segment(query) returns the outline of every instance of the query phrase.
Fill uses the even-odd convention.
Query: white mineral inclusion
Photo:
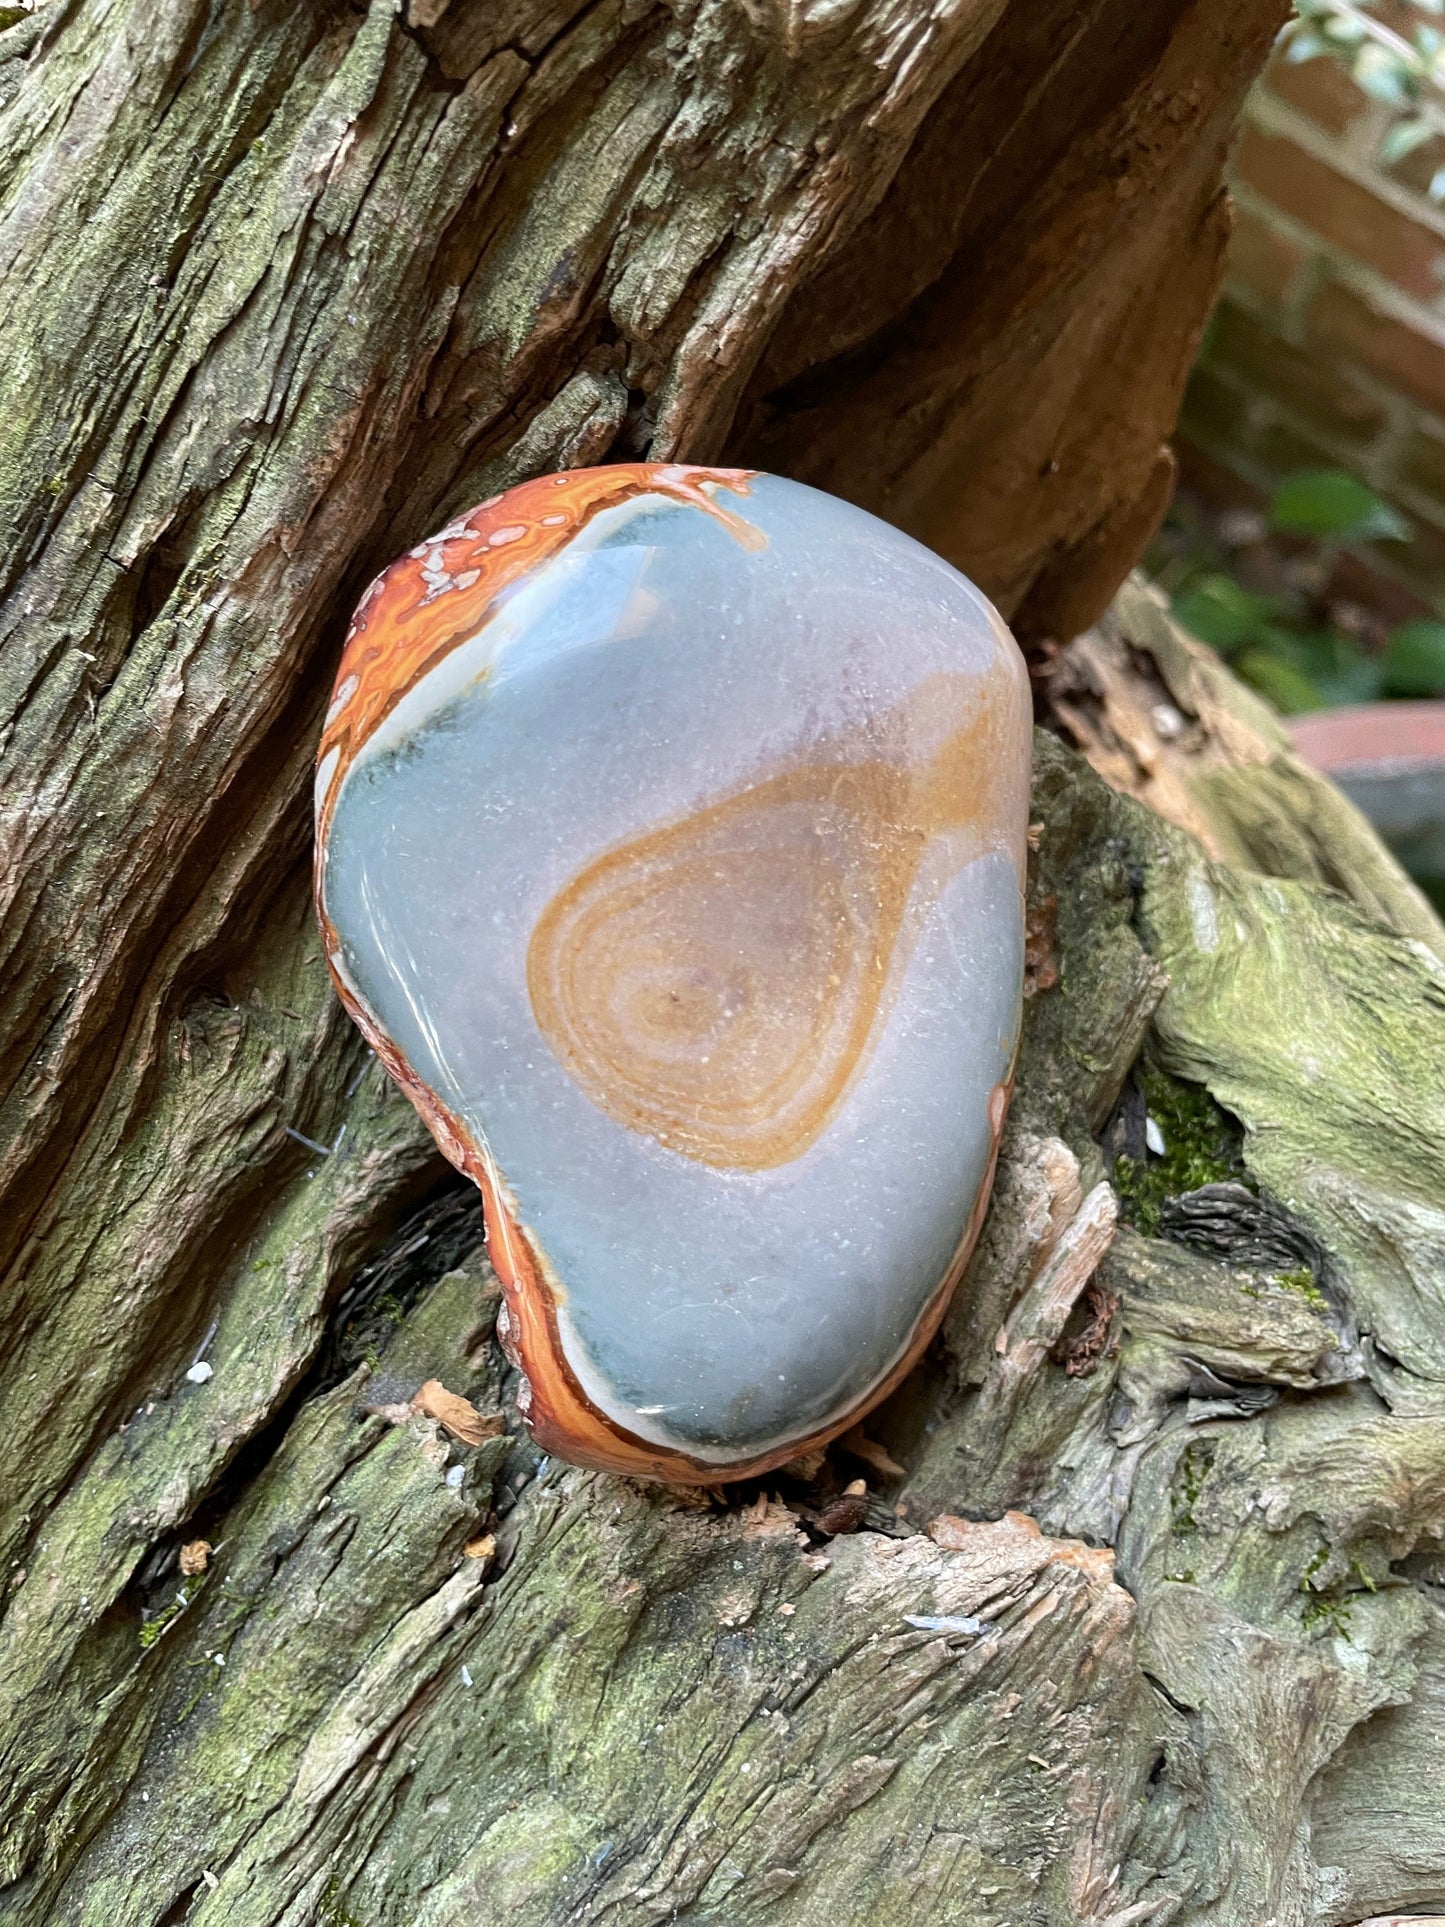
[[[1022,976],[1022,880],[1029,774],[1029,699],[1022,659],[996,612],[962,576],[917,543],[854,507],[790,481],[760,475],[746,495],[717,498],[768,538],[752,549],[704,510],[653,494],[599,514],[573,543],[513,590],[478,633],[417,684],[356,757],[340,786],[327,842],[323,890],[348,982],[414,1070],[487,1148],[562,1289],[557,1329],[569,1366],[596,1407],[635,1436],[727,1464],[816,1431],[865,1396],[903,1355],[963,1239],[990,1160],[990,1095],[1010,1077]],[[949,780],[975,811],[967,833],[943,813],[933,841],[894,836],[917,860],[902,927],[865,1045],[836,1102],[800,1152],[754,1169],[687,1154],[632,1124],[561,1060],[528,994],[528,947],[547,907],[598,859],[805,765],[884,763],[902,753],[929,770],[985,711],[990,725]],[[807,837],[807,796],[786,804],[787,836]],[[718,888],[737,888],[740,943],[753,898],[717,870]],[[609,1022],[613,989],[580,983]],[[614,998],[625,1026],[637,983]]]

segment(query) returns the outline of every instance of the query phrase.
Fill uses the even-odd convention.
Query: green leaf
[[[1265,696],[1283,714],[1296,714],[1326,706],[1323,695],[1312,681],[1298,670],[1266,650],[1251,648],[1235,658],[1233,666],[1241,678]]]
[[[1334,630],[1291,631],[1274,626],[1261,638],[1260,647],[1284,667],[1307,680],[1323,704],[1332,705],[1370,701],[1379,694],[1382,678],[1382,664],[1367,655],[1352,638]]]
[[[1279,607],[1273,599],[1254,594],[1227,575],[1203,575],[1173,600],[1174,616],[1193,634],[1226,655],[1247,644],[1261,640]]]
[[[1380,157],[1385,166],[1395,165],[1431,137],[1433,130],[1430,124],[1422,119],[1400,121],[1389,130],[1381,144]]]
[[[1311,678],[1327,706],[1351,705],[1374,701],[1381,695],[1383,686],[1383,663],[1358,654],[1355,659],[1343,665],[1338,671]]]
[[[1270,505],[1269,516],[1272,527],[1279,532],[1312,536],[1320,540],[1355,541],[1374,539],[1407,540],[1410,528],[1395,510],[1358,479],[1338,470],[1301,471],[1281,484]]]
[[[1413,101],[1415,90],[1415,75],[1402,59],[1385,48],[1371,42],[1360,47],[1352,64],[1352,76],[1358,86],[1372,97],[1392,105],[1405,106]]]
[[[1351,640],[1330,629],[1284,631],[1276,629],[1267,640],[1273,654],[1279,655],[1314,680],[1334,675],[1351,662],[1362,659],[1362,652]]]
[[[1423,618],[1409,621],[1392,634],[1382,665],[1384,688],[1394,697],[1427,697],[1445,694],[1445,621]]]
[[[1330,52],[1328,44],[1318,33],[1305,31],[1293,34],[1287,42],[1286,58],[1289,63],[1302,63]]]

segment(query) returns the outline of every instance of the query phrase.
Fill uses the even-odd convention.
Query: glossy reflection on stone
[[[775,476],[639,464],[542,478],[483,506],[395,565],[367,592],[350,633],[318,761],[318,903],[332,968],[347,1005],[453,1159],[483,1187],[492,1253],[507,1293],[502,1333],[526,1375],[530,1424],[549,1450],[588,1463],[691,1481],[756,1472],[851,1422],[901,1377],[936,1325],[982,1212],[1015,1049],[1022,968],[1021,890],[1029,769],[1027,684],[1016,648],[984,598],[933,554],[856,508]]]

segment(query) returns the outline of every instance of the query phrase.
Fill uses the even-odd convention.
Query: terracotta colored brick
[[[1423,588],[1414,588],[1383,572],[1370,556],[1341,552],[1332,568],[1324,592],[1326,601],[1343,601],[1358,604],[1393,625],[1433,612],[1434,604]],[[1408,569],[1410,555],[1409,544],[1389,545],[1398,550],[1393,567]]]
[[[1392,624],[1432,611],[1436,605],[1431,578],[1445,567],[1445,545],[1436,555],[1433,532],[1423,532],[1417,538],[1418,548],[1409,543],[1381,544],[1360,554],[1342,553],[1335,562],[1326,592],[1327,598],[1357,602]],[[1265,509],[1269,495],[1252,486],[1215,454],[1205,453],[1182,432],[1176,442],[1180,473],[1179,488],[1211,511],[1243,506]]]
[[[1302,63],[1290,63],[1281,50],[1269,66],[1267,83],[1270,90],[1331,134],[1342,135],[1370,106],[1369,100],[1353,81],[1345,67],[1334,59],[1320,58]]]
[[[1211,451],[1216,461],[1228,464],[1238,459],[1245,468],[1269,478],[1271,484],[1302,468],[1349,467],[1356,451],[1323,434],[1318,436],[1286,422],[1269,411],[1250,408],[1251,397],[1213,376],[1208,369],[1196,369],[1190,380],[1179,425],[1180,437]]]
[[[1265,219],[1248,210],[1237,209],[1235,225],[1229,247],[1227,275],[1229,284],[1243,287],[1275,304],[1283,304],[1295,275],[1305,258],[1305,251],[1272,228]]]
[[[1445,439],[1422,428],[1412,429],[1396,466],[1401,481],[1439,501],[1445,515]]]
[[[1445,413],[1445,346],[1398,319],[1379,311],[1352,290],[1338,284],[1327,284],[1317,295],[1309,308],[1306,323],[1308,337],[1366,366],[1397,391],[1419,401],[1438,413]]]
[[[1434,601],[1445,589],[1445,531],[1406,514],[1412,530],[1409,542],[1372,545],[1368,552],[1377,555],[1383,571],[1402,577]]]
[[[1445,244],[1430,226],[1413,220],[1286,139],[1249,126],[1241,142],[1235,161],[1236,174],[1261,196],[1280,207],[1352,259],[1373,268],[1420,299],[1438,298],[1443,283],[1434,269],[1445,266]]]
[[[1249,400],[1205,365],[1196,365],[1188,382],[1179,418],[1179,432],[1187,439],[1228,451],[1239,444]]]
[[[1251,424],[1240,440],[1241,449],[1248,454],[1257,468],[1278,481],[1302,469],[1317,468],[1350,468],[1353,451],[1339,446],[1327,437],[1313,435],[1306,430],[1279,419],[1264,418]]]
[[[1211,323],[1204,360],[1213,371],[1233,375],[1253,390],[1274,400],[1321,432],[1331,443],[1348,443],[1353,449],[1373,438],[1384,423],[1384,409],[1377,400],[1344,375],[1331,368],[1319,352],[1303,352],[1227,299]]]
[[[1182,433],[1174,442],[1179,470],[1179,490],[1196,496],[1207,506],[1214,509],[1241,507],[1264,509],[1268,496],[1214,455],[1208,454]]]
[[[1434,176],[1445,166],[1445,140],[1437,137],[1425,142],[1387,170],[1388,177],[1426,197]]]
[[[1419,11],[1414,5],[1412,0],[1380,0],[1371,9],[1376,18],[1399,34],[1408,38],[1419,23]]]

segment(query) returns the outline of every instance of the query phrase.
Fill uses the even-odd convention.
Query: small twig
[[[328,1157],[332,1155],[332,1148],[301,1132],[288,1125],[283,1125],[284,1132],[291,1138],[312,1150],[321,1156]]]

